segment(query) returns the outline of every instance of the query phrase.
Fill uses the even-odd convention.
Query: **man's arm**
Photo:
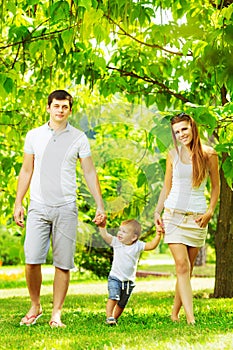
[[[14,219],[17,225],[23,227],[24,227],[24,209],[22,205],[22,202],[25,195],[30,185],[31,178],[33,173],[34,165],[34,155],[25,153],[23,163],[19,174],[17,188],[17,189],[14,212]]]
[[[93,221],[94,222],[98,225],[98,224],[107,222],[106,221],[106,216],[104,210],[104,206],[101,191],[99,182],[95,167],[94,166],[92,159],[90,156],[85,158],[80,158],[80,162],[88,188],[94,199],[96,203],[97,208],[95,217]]]

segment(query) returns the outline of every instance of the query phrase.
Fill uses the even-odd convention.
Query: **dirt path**
[[[173,277],[165,278],[156,278],[148,280],[144,279],[136,280],[136,286],[133,293],[146,292],[152,292],[173,291],[175,287],[175,278]],[[73,284],[71,283],[69,287],[68,295],[83,294],[94,294],[98,295],[105,294],[107,295],[107,281],[105,282],[81,283]],[[214,289],[214,278],[197,278],[193,277],[192,280],[192,287],[194,291],[208,289]],[[0,289],[0,298],[20,297],[28,297],[28,292],[27,288],[19,288],[15,289]],[[52,294],[52,286],[42,286],[41,291],[41,295]]]

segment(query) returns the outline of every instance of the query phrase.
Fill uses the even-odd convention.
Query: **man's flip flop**
[[[38,315],[34,315],[30,316],[27,315],[22,318],[20,322],[20,326],[24,325],[29,326],[36,324],[37,320],[42,316],[42,310]]]
[[[49,323],[50,327],[53,328],[66,328],[66,325],[61,322],[62,321],[59,322],[51,320]]]

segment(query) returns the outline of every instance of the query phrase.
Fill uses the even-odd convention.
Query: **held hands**
[[[23,228],[24,226],[24,207],[22,206],[15,206],[14,215],[14,219],[17,225]]]
[[[97,226],[102,227],[102,228],[106,226],[106,221],[107,217],[104,211],[97,209],[95,217],[93,220],[93,221]]]
[[[154,222],[156,227],[156,231],[158,235],[160,235],[164,234],[165,230],[164,232],[164,225],[161,217],[159,213],[157,212],[155,212],[154,215]]]

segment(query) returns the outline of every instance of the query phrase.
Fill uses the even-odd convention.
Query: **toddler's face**
[[[137,237],[137,236],[128,225],[121,225],[117,234],[117,237],[120,242],[127,245],[131,245],[132,244],[136,241]]]

